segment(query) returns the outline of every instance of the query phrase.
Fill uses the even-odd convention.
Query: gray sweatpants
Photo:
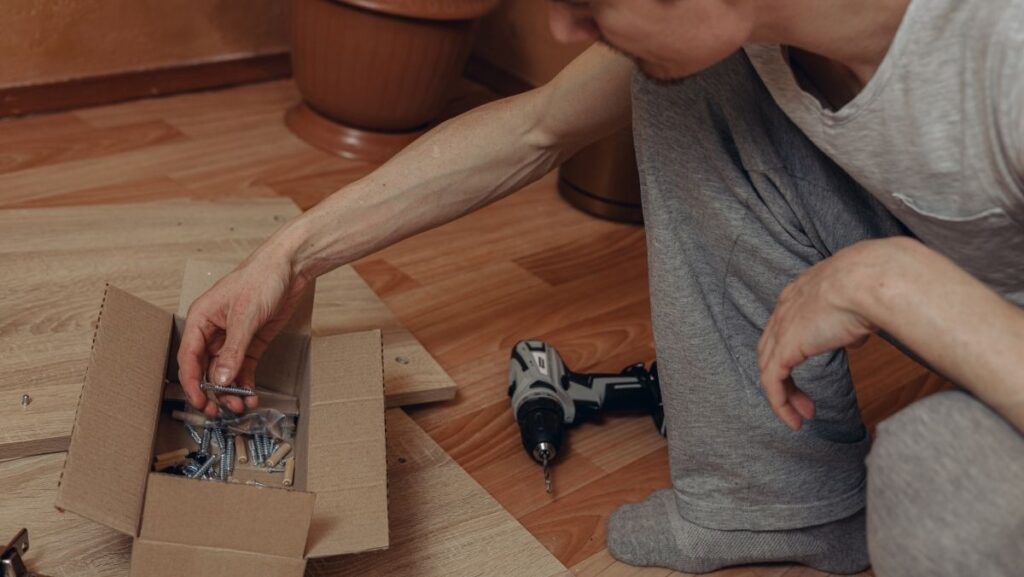
[[[811,359],[794,371],[794,381],[816,402],[816,418],[794,434],[773,415],[759,385],[755,345],[782,289],[799,273],[849,245],[865,239],[908,233],[904,227],[802,134],[779,109],[741,52],[701,74],[677,84],[661,85],[636,75],[633,85],[634,128],[647,231],[654,334],[665,403],[673,487],[680,514],[692,522],[715,529],[778,530],[811,526],[847,517],[865,507],[869,438],[862,423],[843,350]],[[899,542],[913,543],[926,556],[950,527],[924,524],[935,515],[894,498],[897,484],[907,481],[939,503],[963,499],[966,491],[977,499],[1003,501],[1003,517],[976,519],[1019,537],[1006,543],[1020,552],[1024,497],[1020,482],[1006,486],[996,474],[971,476],[979,484],[973,488],[950,485],[950,476],[961,470],[985,471],[1021,465],[1024,441],[1014,436],[1016,465],[970,452],[947,453],[942,445],[945,435],[913,435],[919,453],[939,460],[927,463],[883,450],[872,458],[870,523],[874,533],[893,545],[883,547],[873,538],[874,554],[910,557]],[[881,428],[881,447],[908,443],[897,423],[913,421],[926,429],[934,403],[920,403]],[[982,431],[1001,422],[992,412],[967,397],[952,403]],[[886,476],[892,457],[902,460],[892,466],[908,477]],[[874,561],[880,568],[896,561]],[[917,573],[901,570],[880,575]],[[943,459],[964,458],[954,464]],[[909,472],[906,463],[919,464]]]

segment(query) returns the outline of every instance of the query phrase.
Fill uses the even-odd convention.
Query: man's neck
[[[751,41],[781,44],[795,48],[824,58],[849,71],[848,81],[857,81],[861,88],[872,77],[885,56],[911,0],[832,0],[825,2],[818,0],[748,0],[753,17]]]

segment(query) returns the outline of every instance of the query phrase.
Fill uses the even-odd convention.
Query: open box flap
[[[237,577],[302,577],[305,569],[305,559],[235,551],[225,549],[149,541],[141,538],[135,540],[132,547],[130,577],[172,577],[195,576]]]
[[[258,363],[256,378],[257,386],[293,396],[298,395],[296,388],[306,356],[311,329],[314,289],[311,284],[292,317],[273,340],[262,357],[276,360],[271,363]],[[219,280],[234,270],[238,264],[225,261],[192,259],[186,263],[179,300],[177,320],[179,335],[191,304]]]
[[[80,398],[69,449],[62,474],[56,504],[59,509],[72,511],[128,535],[137,535],[142,509],[154,435],[163,387],[163,380],[171,333],[172,315],[113,286],[108,285],[94,338],[92,353]]]
[[[139,537],[147,541],[179,544],[302,559],[312,516],[315,495],[305,492],[230,483],[202,481],[158,473],[150,473],[144,512]]]
[[[317,495],[307,550],[307,557],[315,558],[384,548],[388,546],[387,488],[382,349],[380,330],[314,338],[312,342],[310,356],[310,382],[302,413],[309,421],[308,442],[303,473],[304,489]]]

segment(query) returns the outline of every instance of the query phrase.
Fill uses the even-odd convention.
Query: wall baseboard
[[[133,99],[174,94],[271,80],[291,76],[289,53],[278,53],[217,62],[188,65],[92,77],[35,85],[6,88],[0,88],[0,118],[73,109],[114,103]]]

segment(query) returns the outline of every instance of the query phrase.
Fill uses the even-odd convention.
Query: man
[[[1024,0],[576,0],[551,3],[551,28],[561,40],[600,39],[636,63],[595,45],[544,87],[481,107],[436,128],[368,177],[350,185],[281,229],[232,274],[194,303],[179,354],[182,383],[195,407],[214,412],[196,386],[205,366],[214,380],[252,386],[256,362],[311,278],[504,196],[551,170],[581,147],[622,125],[632,110],[648,237],[655,341],[663,381],[673,488],[616,511],[609,523],[609,551],[628,563],[699,572],[751,562],[796,562],[837,574],[862,571],[872,559],[877,575],[1020,575],[1024,557],[1024,310],[1024,167]],[[859,415],[843,348],[881,330],[969,391],[940,394],[917,403],[883,424],[865,469],[869,440]],[[239,398],[224,398],[234,411],[243,408]]]

